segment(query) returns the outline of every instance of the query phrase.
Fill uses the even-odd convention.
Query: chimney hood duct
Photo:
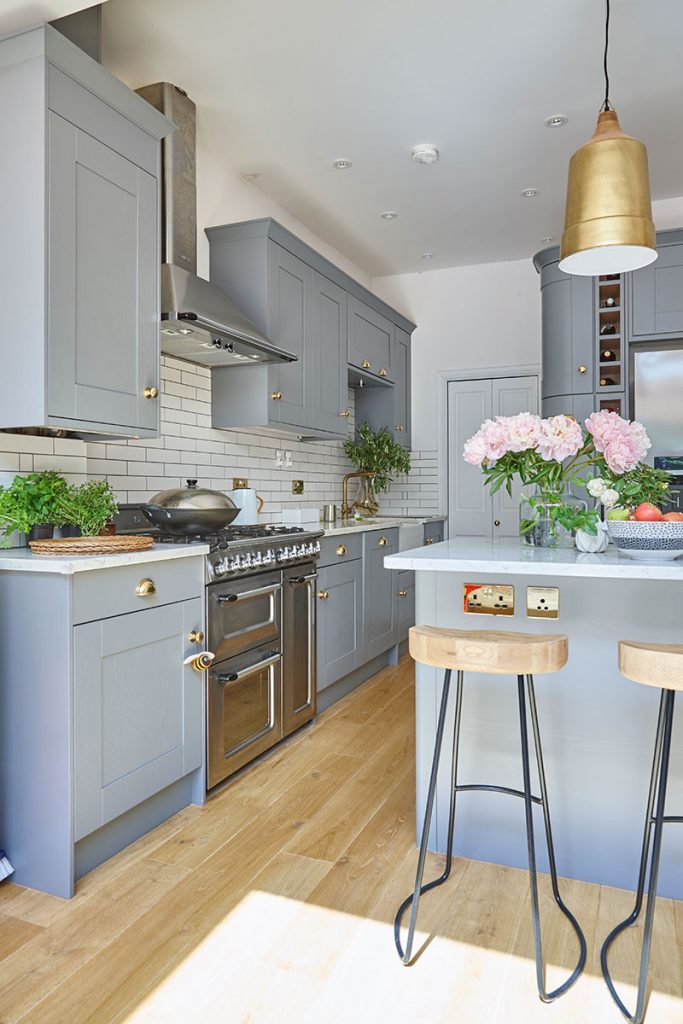
[[[137,89],[138,94],[176,123],[176,130],[162,141],[162,255],[161,278],[161,351],[177,358],[209,367],[295,361],[297,356],[269,341],[235,304],[221,288],[196,275],[197,236],[196,207],[196,142],[195,138],[196,106],[180,88],[168,83],[158,83]]]

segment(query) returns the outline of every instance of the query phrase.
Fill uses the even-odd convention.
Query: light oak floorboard
[[[461,1021],[465,1024],[617,1024],[622,1019],[607,995],[599,971],[599,947],[609,929],[631,909],[633,897],[628,893],[562,879],[562,892],[584,928],[589,948],[587,972],[566,997],[547,1007],[536,996],[528,879],[525,871],[455,858],[448,883],[422,899],[413,966],[402,967],[394,949],[393,918],[398,904],[413,887],[416,867],[414,784],[414,694],[412,665],[407,659],[375,676],[214,796],[204,808],[188,808],[82,880],[72,902],[0,883],[0,1024],[268,1024],[407,1024]],[[680,1024],[683,1019],[683,904],[658,900],[648,1024]],[[557,985],[574,964],[576,948],[572,932],[554,905],[547,876],[541,876],[541,902],[548,985]],[[626,1000],[633,1004],[641,932],[635,928],[615,945],[611,967]],[[428,854],[426,878],[442,873],[444,857]]]

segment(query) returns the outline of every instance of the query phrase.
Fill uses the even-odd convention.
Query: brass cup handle
[[[142,578],[135,588],[135,595],[139,597],[145,597],[154,595],[157,591],[156,585],[152,579],[148,578]]]
[[[339,556],[344,556],[347,552],[347,548],[342,544],[340,544],[337,548],[335,553]]]
[[[378,541],[378,545],[383,547],[387,545],[388,541],[386,537],[382,536],[383,537],[380,537]]]
[[[190,665],[197,673],[202,673],[208,669],[215,658],[215,654],[209,651],[203,651],[203,652],[192,654],[185,658],[183,662],[185,666]]]
[[[367,369],[371,369],[371,364],[369,360],[365,359],[362,362],[362,368]]]
[[[329,592],[324,590],[318,593],[318,598],[321,600],[327,600],[329,597]]]
[[[379,376],[383,377],[387,377],[387,372],[386,368],[382,367],[381,367],[379,371]]]
[[[282,392],[280,391],[273,391],[271,394],[271,399],[275,401],[278,401],[282,399]]]
[[[155,386],[149,386],[144,388],[143,393],[145,399],[156,399],[159,394],[159,389]]]
[[[194,643],[201,644],[204,640],[204,633],[200,630],[194,630],[189,633],[188,638],[188,643]]]
[[[578,366],[578,373],[584,375],[587,371],[587,366],[582,364]]]
[[[425,539],[424,544],[426,545],[430,545],[434,543],[434,538],[430,537]]]
[[[399,597],[404,598],[408,596],[408,591],[406,590],[401,590],[397,593]]]

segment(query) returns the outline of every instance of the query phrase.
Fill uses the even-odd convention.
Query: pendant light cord
[[[609,35],[610,17],[610,0],[606,0],[605,40],[603,63],[605,83],[605,96],[603,104],[601,108],[602,111],[608,111],[612,109],[609,98],[609,83],[608,60]]]

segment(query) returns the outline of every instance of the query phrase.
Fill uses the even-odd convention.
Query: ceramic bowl
[[[608,530],[612,541],[622,554],[635,559],[646,560],[675,559],[683,555],[683,522],[644,522],[608,520]]]

